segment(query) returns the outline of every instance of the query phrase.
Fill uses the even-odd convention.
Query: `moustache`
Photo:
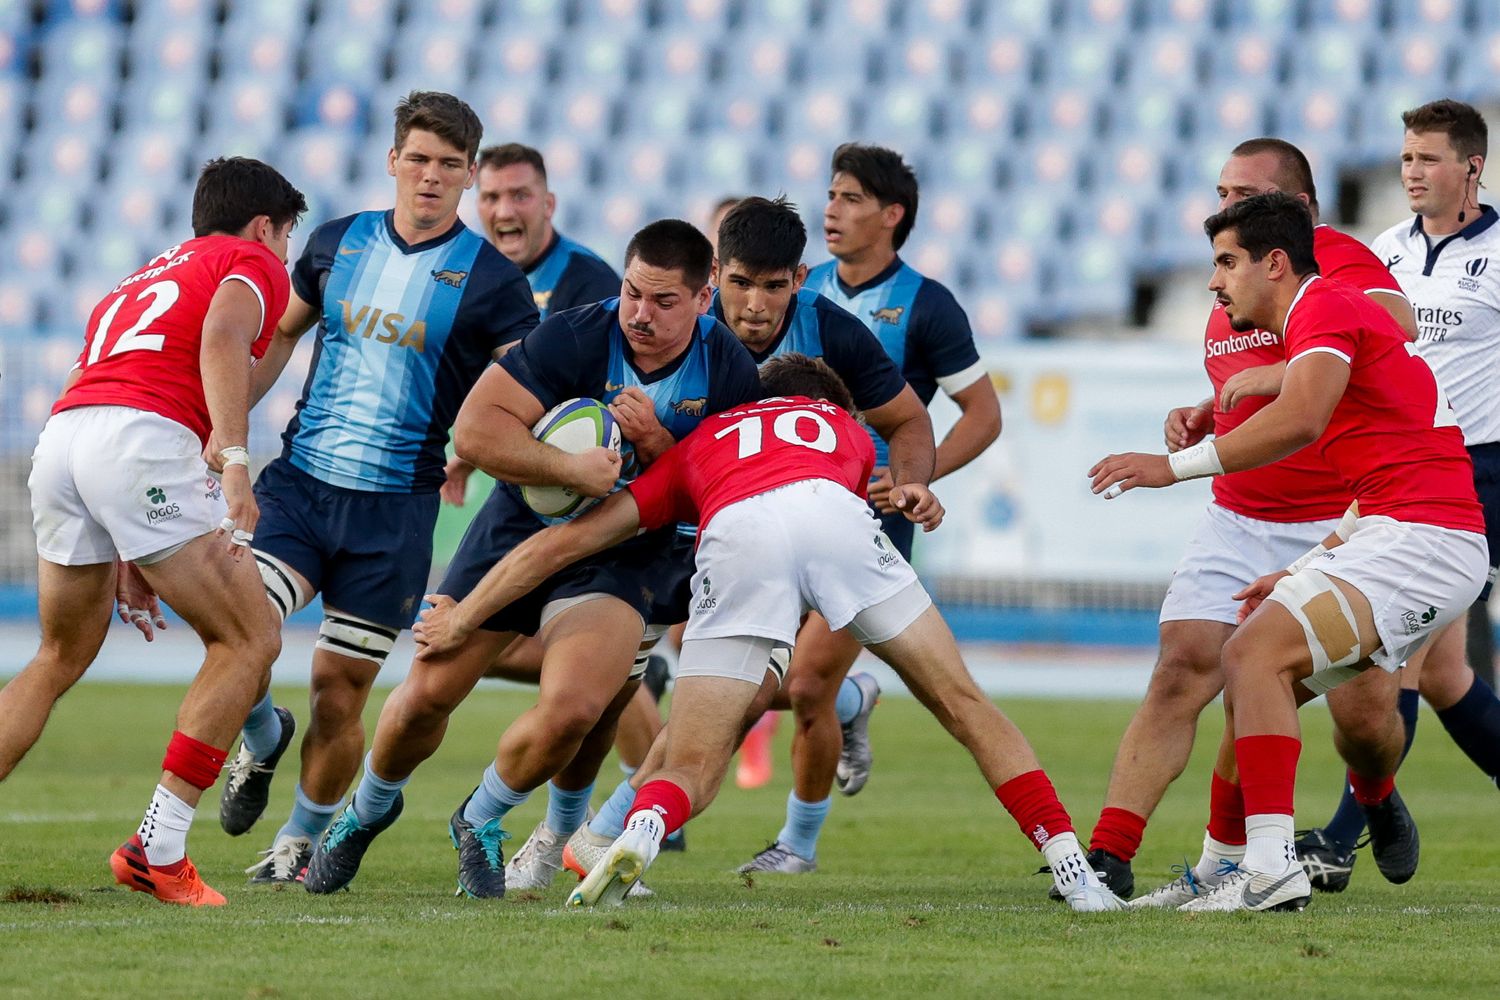
[[[634,332],[646,335],[652,335],[654,331],[650,325],[632,322],[628,324],[628,329]]]

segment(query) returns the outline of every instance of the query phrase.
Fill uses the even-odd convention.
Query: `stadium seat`
[[[1213,0],[1140,0],[1137,11],[1137,15],[1140,25],[1147,30],[1160,29],[1178,29],[1206,34],[1213,31],[1217,5]]]
[[[570,32],[552,42],[554,62],[559,80],[576,90],[591,89],[602,95],[620,93],[628,81],[638,76],[634,68],[641,60],[658,56],[655,46],[645,43],[633,27],[602,24]]]
[[[1029,40],[1042,38],[1052,30],[1055,21],[1054,0],[994,0],[977,5],[977,17],[972,36],[979,39],[1000,39],[1011,37]]]
[[[125,6],[124,0],[46,0],[41,6],[43,23],[50,25],[79,21],[123,21]]]
[[[650,16],[650,24],[654,29],[673,33],[684,32],[706,39],[724,38],[731,18],[737,13],[737,5],[729,0],[685,0],[685,2],[668,2],[655,4]]]
[[[1266,94],[1281,80],[1284,50],[1283,39],[1268,31],[1229,29],[1204,47],[1205,85],[1237,86],[1248,92]]]
[[[471,38],[461,30],[442,22],[436,22],[414,27],[408,25],[401,28],[401,43],[390,47],[392,59],[392,79],[397,82],[420,81],[423,88],[465,94],[465,86],[473,75],[473,64],[477,58],[471,50]]]
[[[45,29],[36,40],[43,79],[93,80],[114,83],[118,78],[126,31],[122,25],[108,20],[69,20]]]
[[[743,46],[735,45],[727,46],[721,54],[721,70],[717,79],[727,95],[751,88],[760,93],[778,93],[788,86],[792,78],[798,53],[795,47],[777,33],[756,37]]]
[[[668,83],[681,88],[699,88],[704,86],[710,78],[720,47],[712,36],[707,37],[690,29],[683,28],[657,35],[641,54],[635,68],[637,81],[646,84]]]
[[[1224,3],[1221,8],[1221,17],[1225,26],[1233,31],[1247,29],[1252,32],[1271,33],[1279,36],[1290,32],[1297,27],[1300,16],[1300,0],[1246,0],[1242,2]]]

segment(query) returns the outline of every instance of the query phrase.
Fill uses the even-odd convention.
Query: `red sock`
[[[1348,773],[1348,781],[1355,799],[1361,805],[1376,805],[1385,800],[1394,790],[1394,775],[1388,775],[1377,778],[1362,777],[1351,770]]]
[[[1020,775],[999,786],[994,794],[1017,822],[1021,830],[1039,849],[1055,836],[1073,831],[1073,825],[1067,812],[1058,799],[1053,786],[1044,772],[1038,769]]]
[[[207,790],[216,782],[226,759],[227,752],[195,739],[179,731],[174,731],[171,738],[162,763],[163,769],[171,773],[199,790]]]
[[[671,782],[657,779],[646,782],[637,792],[627,816],[627,825],[634,814],[645,810],[655,811],[662,819],[665,831],[664,836],[669,836],[684,825],[691,815],[691,803],[685,791]]]
[[[1128,810],[1115,807],[1105,807],[1101,812],[1099,819],[1093,830],[1089,846],[1091,850],[1102,849],[1124,861],[1132,860],[1140,845],[1147,819]]]
[[[1211,782],[1210,813],[1207,831],[1214,840],[1230,845],[1243,845],[1247,841],[1245,823],[1246,808],[1240,785],[1229,781],[1214,771]]]
[[[1237,738],[1235,745],[1245,815],[1294,815],[1294,797],[1296,770],[1301,747],[1300,739],[1290,736],[1266,734]]]

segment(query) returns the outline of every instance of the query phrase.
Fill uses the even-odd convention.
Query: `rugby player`
[[[284,452],[261,472],[255,491],[264,514],[254,548],[268,595],[282,619],[322,592],[324,617],[313,653],[309,722],[301,744],[301,773],[291,814],[250,872],[253,884],[295,881],[357,773],[365,745],[361,714],[375,678],[401,630],[411,625],[427,583],[448,434],[462,401],[498,349],[528,333],[537,322],[529,288],[516,267],[457,218],[461,195],[473,182],[482,124],[466,103],[441,92],[413,92],[398,104],[387,170],[396,180],[395,206],[333,220],[314,231],[292,273],[292,298],[264,360],[255,373],[254,399],[275,382],[299,338],[316,323],[318,338],[310,375],[284,436]],[[220,804],[221,826],[234,836],[247,832],[265,809],[272,775],[294,732],[293,716],[266,695],[251,713]]]
[[[847,387],[876,440],[889,445],[892,466],[901,470],[902,481],[927,485],[934,463],[933,433],[926,408],[868,329],[850,314],[804,286],[808,268],[802,262],[808,234],[795,206],[783,199],[752,197],[741,200],[725,218],[719,232],[720,254],[714,269],[715,291],[711,312],[731,329],[759,365],[789,352],[824,360]],[[565,863],[582,877],[620,833],[640,778],[626,777],[590,822],[569,843]],[[795,865],[802,871],[815,867],[814,846],[803,846],[798,829],[783,829],[774,842],[788,855],[782,869]],[[760,701],[751,706],[745,725],[754,725],[766,706]],[[864,692],[854,679],[845,679],[857,707]]]
[[[1243,199],[1204,222],[1213,244],[1215,270],[1210,285],[1236,331],[1266,330],[1280,337],[1288,361],[1279,395],[1233,431],[1169,455],[1110,455],[1090,469],[1093,490],[1110,498],[1135,487],[1154,487],[1261,466],[1309,445],[1350,484],[1355,503],[1352,530],[1336,531],[1285,569],[1263,576],[1235,595],[1247,616],[1223,648],[1227,730],[1232,733],[1247,840],[1245,855],[1210,891],[1182,905],[1192,911],[1302,909],[1312,888],[1293,846],[1293,795],[1300,744],[1296,707],[1376,666],[1390,674],[1473,603],[1489,570],[1484,522],[1463,437],[1428,365],[1392,318],[1356,288],[1319,277],[1312,220],[1306,204],[1291,195],[1275,193]],[[1381,778],[1364,774],[1363,795],[1392,795],[1389,772]]]
[[[780,394],[713,417],[623,490],[581,518],[537,534],[507,555],[461,603],[437,594],[419,626],[421,643],[440,656],[497,609],[529,592],[545,576],[647,529],[681,520],[701,522],[691,616],[685,635],[662,763],[636,795],[623,833],[568,901],[574,906],[621,899],[655,857],[663,838],[711,802],[724,776],[746,712],[774,669],[771,650],[796,644],[802,613],[816,606],[836,630],[846,627],[894,668],[949,732],[969,750],[993,791],[1047,860],[1060,893],[1078,910],[1119,909],[1122,905],[1089,869],[1062,805],[1021,732],[980,692],[962,661],[956,643],[910,566],[890,545],[864,497],[876,460],[868,432],[853,419],[850,394],[824,362],[796,354],[783,354],[765,362],[766,391]],[[889,491],[889,503],[926,530],[938,525],[944,511],[926,485],[898,480]]]
[[[116,588],[117,559],[125,561],[190,624],[206,647],[204,660],[181,705],[158,783],[139,830],[110,857],[116,881],[168,903],[223,906],[225,898],[202,880],[186,853],[186,836],[202,793],[216,782],[235,734],[266,682],[281,645],[277,626],[248,549],[258,528],[259,510],[250,484],[247,442],[252,364],[264,355],[290,294],[286,268],[288,233],[307,207],[303,196],[272,168],[256,160],[233,158],[209,161],[198,178],[192,208],[193,239],[164,250],[113,288],[92,312],[82,353],[38,441],[29,482],[39,557],[38,604],[41,638],[38,654],[0,690],[0,779],[8,775],[39,737],[53,705],[90,666],[104,641]],[[208,477],[203,457],[211,431],[223,480]]]
[[[1412,299],[1418,322],[1417,351],[1428,361],[1454,410],[1474,467],[1474,485],[1485,511],[1492,583],[1500,556],[1500,283],[1500,276],[1487,273],[1500,258],[1500,214],[1477,201],[1487,150],[1487,126],[1480,112],[1466,104],[1444,99],[1405,112],[1401,164],[1402,181],[1415,219],[1396,224],[1371,243]],[[1469,666],[1463,625],[1457,622],[1432,640],[1412,664],[1403,683],[1418,688],[1454,741],[1493,782],[1500,774],[1500,702],[1487,682]],[[1311,831],[1298,842],[1299,853],[1319,888],[1340,889],[1347,885],[1365,818],[1347,784],[1339,807],[1325,827]],[[1488,674],[1494,656],[1486,588],[1470,614],[1478,627],[1470,630],[1471,657]]]
[[[658,608],[686,602],[692,545],[668,529],[648,533],[542,582],[527,598],[484,621],[463,645],[439,657],[419,660],[385,704],[360,786],[309,862],[305,885],[312,892],[330,892],[349,884],[369,843],[400,814],[402,785],[440,743],[449,715],[503,650],[520,635],[537,636],[545,646],[538,703],[508,727],[475,792],[454,812],[449,829],[459,853],[459,887],[472,897],[493,898],[505,893],[502,818],[536,788],[554,778],[548,822],[559,835],[571,835],[584,818],[593,781],[612,738],[615,718],[638,686],[638,654],[647,625],[660,620]],[[609,402],[637,462],[648,466],[707,416],[760,396],[755,364],[731,333],[709,315],[711,254],[706,238],[687,222],[662,219],[631,238],[620,297],[553,315],[486,372],[465,403],[455,428],[458,455],[510,486],[493,492],[471,526],[439,590],[462,597],[508,551],[545,526],[520,498],[519,484],[568,485],[591,497],[607,494],[622,472],[621,456],[605,448],[570,455],[534,439],[530,429],[553,405],[578,396]]]
[[[1284,566],[1331,532],[1349,503],[1348,486],[1309,449],[1264,467],[1214,478],[1213,498],[1174,573],[1160,611],[1159,652],[1145,698],[1120,740],[1101,813],[1090,838],[1090,863],[1123,899],[1135,892],[1131,862],[1140,845],[1147,822],[1168,787],[1186,768],[1201,711],[1224,689],[1219,654],[1235,626],[1238,605],[1232,595],[1261,576]],[[1164,432],[1169,452],[1195,445],[1209,433],[1226,434],[1267,404],[1280,387],[1284,358],[1278,338],[1264,331],[1234,331],[1222,306],[1214,305],[1204,333],[1206,371],[1214,391],[1210,398],[1168,413]],[[1309,163],[1298,147],[1277,138],[1254,138],[1238,144],[1224,164],[1217,185],[1220,211],[1252,195],[1281,191],[1305,201],[1316,223],[1319,203]],[[1415,319],[1399,284],[1364,245],[1330,226],[1318,224],[1314,231],[1314,252],[1323,276],[1355,286],[1388,311],[1410,336],[1415,336]],[[1212,779],[1210,821],[1200,859],[1174,885],[1189,896],[1212,884],[1221,868],[1237,859],[1245,844],[1230,754]],[[1363,723],[1338,743],[1351,752],[1355,743],[1383,742],[1390,716],[1370,716],[1338,692],[1329,701],[1336,715],[1358,713]],[[1415,725],[1417,703],[1413,697],[1400,701],[1408,742]]]
[[[823,216],[825,246],[834,259],[810,270],[804,288],[823,296],[865,322],[925,406],[941,388],[959,408],[961,416],[936,449],[933,482],[969,463],[996,439],[1002,426],[998,397],[979,358],[966,315],[946,287],[912,269],[898,256],[916,221],[919,190],[915,174],[898,153],[885,148],[848,143],[832,155],[830,184]],[[814,611],[799,641],[785,688],[795,719],[792,754],[795,779],[782,829],[775,840],[743,867],[747,871],[797,873],[813,870],[817,840],[831,805],[834,782],[845,795],[856,794],[867,781],[872,758],[867,727],[879,688],[868,674],[843,684],[861,646],[851,635],[831,632]],[[876,438],[877,463],[868,498],[882,517],[882,528],[905,559],[910,559],[914,529],[888,501],[892,480],[886,443]]]

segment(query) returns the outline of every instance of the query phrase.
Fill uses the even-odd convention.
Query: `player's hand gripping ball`
[[[596,399],[576,398],[562,402],[546,413],[533,427],[533,434],[537,439],[570,454],[579,454],[602,446],[620,455],[622,444],[619,425],[606,407]],[[521,486],[523,501],[537,514],[550,518],[567,518],[582,512],[598,501],[569,486]]]

